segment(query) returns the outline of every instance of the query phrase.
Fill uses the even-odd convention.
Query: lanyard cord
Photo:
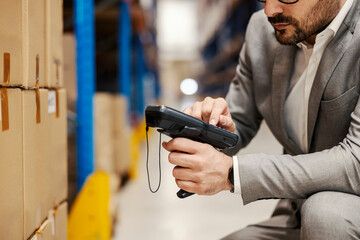
[[[151,186],[150,178],[149,173],[149,149],[148,132],[149,128],[150,127],[146,126],[146,133],[147,151],[147,155],[146,166],[147,172],[148,184],[149,188],[152,193],[156,193],[159,189],[161,184],[161,134],[160,132],[159,143],[159,180],[158,185],[156,189],[157,190],[153,190]]]

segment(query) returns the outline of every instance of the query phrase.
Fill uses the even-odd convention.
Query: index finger
[[[197,153],[198,145],[201,144],[197,142],[186,138],[175,138],[166,143],[165,141],[163,144],[162,144],[165,149],[170,152],[179,151],[179,152],[183,152],[191,154]]]
[[[192,106],[190,106],[186,108],[182,111],[186,114],[191,115],[192,111]]]
[[[228,114],[228,109],[226,101],[222,98],[218,98],[214,103],[212,111],[210,117],[210,121],[214,126],[218,125],[220,119],[220,115],[224,115],[227,116]]]

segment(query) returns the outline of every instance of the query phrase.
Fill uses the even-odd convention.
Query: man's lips
[[[274,23],[271,25],[273,25],[275,29],[280,30],[286,29],[290,24],[288,23]]]

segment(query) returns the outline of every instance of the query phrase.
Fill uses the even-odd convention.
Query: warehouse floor
[[[167,152],[162,148],[161,155],[162,181],[161,186],[158,192],[154,194],[149,191],[145,166],[146,158],[146,148],[144,147],[141,156],[139,176],[136,180],[129,182],[121,191],[119,195],[119,220],[115,229],[115,236],[112,240],[177,240],[208,239],[206,240],[218,239],[249,224],[256,223],[269,217],[277,202],[276,200],[268,200],[256,202],[243,206],[241,196],[227,192],[223,192],[214,196],[199,196],[195,195],[185,199],[179,199],[175,196],[178,189],[171,174],[173,165],[172,167],[167,161]],[[246,149],[242,150],[243,153],[249,153],[260,152],[277,154],[282,152],[282,148],[272,136],[267,126],[263,124],[259,132],[255,138]],[[150,137],[150,174],[153,188],[156,188],[158,179],[158,134],[153,132]]]

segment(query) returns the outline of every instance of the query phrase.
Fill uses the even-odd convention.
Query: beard
[[[313,8],[309,12],[304,18],[299,20],[295,18],[290,16],[286,16],[282,14],[278,14],[273,17],[268,17],[268,21],[273,24],[282,23],[289,24],[286,29],[279,30],[275,28],[275,32],[276,38],[281,44],[288,45],[294,45],[307,39],[314,35],[319,33],[325,29],[335,17],[341,9],[340,2],[337,0],[333,0],[327,1],[323,0],[319,0]]]

